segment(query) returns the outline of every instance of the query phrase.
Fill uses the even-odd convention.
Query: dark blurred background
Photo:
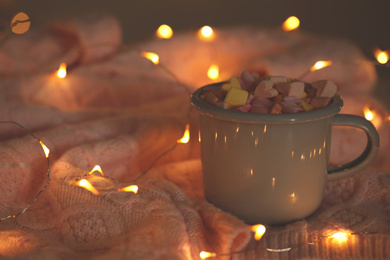
[[[32,28],[38,28],[52,20],[84,15],[90,12],[104,12],[116,16],[123,26],[124,40],[128,43],[147,40],[162,23],[170,25],[175,32],[187,30],[195,30],[204,25],[208,25],[216,27],[236,25],[247,25],[263,27],[279,27],[288,16],[295,15],[301,20],[301,30],[323,35],[331,35],[349,39],[357,44],[366,52],[370,53],[373,45],[383,49],[390,49],[390,0],[329,0],[325,1],[307,0],[181,0],[65,0],[0,0],[0,20],[9,22],[15,14],[22,11],[30,16],[32,23]]]
[[[263,27],[280,27],[284,20],[293,14],[301,20],[300,30],[324,36],[328,35],[347,39],[358,45],[369,59],[374,59],[372,48],[377,47],[383,50],[390,49],[390,0],[329,0],[325,1],[309,0],[173,0],[43,0],[0,0],[0,22],[7,27],[15,13],[22,11],[29,15],[31,20],[31,29],[38,29],[53,20],[70,18],[84,15],[88,13],[99,12],[110,14],[118,18],[123,28],[123,35],[125,43],[132,43],[151,39],[159,25],[165,23],[171,26],[175,33],[188,30],[196,30],[205,24],[216,28],[239,25]],[[378,89],[390,89],[390,67],[378,67],[378,73],[386,86]]]

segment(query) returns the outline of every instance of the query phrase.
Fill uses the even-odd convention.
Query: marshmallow
[[[249,95],[247,91],[240,89],[232,87],[233,88],[230,88],[226,95],[224,102],[228,103],[233,106],[242,106],[246,104],[246,101]]]
[[[284,98],[283,96],[283,101],[290,102],[292,102],[296,104],[299,104],[303,102],[303,100],[295,97],[296,96],[285,96]]]
[[[302,102],[297,105],[300,107],[305,111],[309,111],[313,109],[313,106],[307,103],[303,102]]]
[[[256,81],[254,77],[246,70],[242,72],[240,79],[241,79],[243,84],[241,86],[242,89],[249,91],[253,90]]]
[[[302,82],[300,82],[296,81],[296,82],[277,84],[275,85],[276,89],[284,96],[293,96],[297,98],[302,98],[304,91],[305,84]]]
[[[336,95],[337,91],[337,87],[332,81],[326,80],[320,80],[312,83],[312,87],[316,89],[316,96],[319,97],[332,97]]]
[[[275,84],[270,80],[263,80],[259,82],[259,83],[256,87],[254,94],[255,97],[267,98],[271,98],[276,96],[279,94],[277,90],[273,88],[273,84]]]
[[[222,90],[228,91],[232,88],[241,89],[241,86],[239,81],[237,77],[233,77],[228,81],[230,82],[226,83],[222,86]]]
[[[262,105],[256,104],[252,104],[250,112],[252,113],[256,113],[267,114],[269,110],[269,107]]]
[[[276,89],[270,88],[272,89],[265,90],[259,89],[258,91],[257,87],[254,93],[255,96],[257,97],[266,98],[270,98],[274,97],[278,95],[278,91]]]
[[[269,107],[274,103],[270,100],[265,98],[258,97],[256,97],[252,100],[251,104],[254,105],[262,105],[268,107]]]
[[[282,113],[295,113],[303,111],[303,109],[296,104],[292,102],[288,102],[284,101],[280,103]]]
[[[269,112],[269,113],[274,114],[281,114],[282,112],[282,108],[280,104],[275,102],[272,106]]]
[[[269,76],[269,81],[270,79],[273,83],[277,84],[275,83],[285,83],[289,82],[288,78],[284,76],[271,76],[270,78]]]
[[[251,94],[250,93],[247,99],[246,104],[251,104],[252,102],[255,98],[255,96]]]
[[[246,104],[244,105],[239,107],[234,110],[244,112],[249,112],[251,109],[251,104]]]
[[[214,104],[218,102],[222,102],[221,101],[213,92],[209,91],[207,92],[203,94],[202,94],[201,98],[205,101],[210,104]]]
[[[315,109],[326,107],[330,103],[331,99],[330,97],[315,97],[310,100],[309,104]]]

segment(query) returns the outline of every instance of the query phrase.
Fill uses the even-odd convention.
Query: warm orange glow
[[[342,232],[338,232],[330,236],[327,237],[333,239],[339,243],[342,243],[346,241],[348,236],[352,234],[350,233]]]
[[[118,189],[118,192],[132,192],[136,194],[138,191],[138,186],[136,185],[131,185],[120,189]]]
[[[328,66],[332,65],[332,61],[317,61],[310,69],[310,71],[314,71],[322,69]]]
[[[206,252],[207,251],[203,251],[201,252],[200,253],[200,258],[203,259],[209,258],[211,257],[215,257],[216,255],[216,253]]]
[[[296,17],[294,16],[290,16],[290,17],[286,19],[284,23],[282,25],[282,29],[285,31],[290,31],[294,30],[298,28],[300,24],[300,20]]]
[[[61,63],[57,73],[58,78],[65,78],[67,74],[67,67],[65,63]]]
[[[386,119],[381,116],[373,110],[370,109],[368,105],[365,105],[363,109],[364,117],[374,125],[377,129],[381,126],[383,121],[386,121]]]
[[[46,145],[44,145],[42,141],[39,141],[39,142],[41,145],[45,154],[46,158],[50,157],[49,156],[50,150],[48,149]]]
[[[95,195],[99,195],[99,191],[87,180],[85,179],[81,179],[78,183],[77,185],[89,191]]]
[[[373,120],[374,116],[373,110],[372,112],[368,107],[369,106],[365,106],[363,109],[364,115],[366,119],[370,121]]]
[[[28,15],[23,12],[19,12],[19,13],[15,15],[11,22],[11,24],[10,26],[13,33],[18,34],[22,34],[28,31],[31,23],[29,18]]]
[[[208,72],[207,74],[210,79],[214,80],[218,79],[219,75],[219,67],[216,65],[211,65],[209,68]]]
[[[100,172],[102,176],[104,176],[103,172],[100,166],[99,165],[95,165],[93,169],[88,173],[91,174],[96,171]]]
[[[212,39],[214,35],[213,29],[209,26],[203,26],[200,30],[199,28],[198,36],[199,34],[199,38],[203,39],[208,40]]]
[[[377,60],[380,64],[386,64],[388,62],[389,58],[389,52],[388,50],[384,51],[381,50],[377,48],[374,50],[374,54]]]
[[[259,224],[251,226],[251,231],[256,233],[255,234],[254,237],[256,241],[260,240],[266,231],[266,227],[265,226],[261,224]]]
[[[141,57],[142,56],[153,62],[153,63],[157,65],[158,63],[159,65],[159,56],[156,54],[152,52],[146,52],[142,51],[141,53]]]
[[[189,124],[187,124],[186,127],[185,131],[182,138],[181,139],[176,142],[178,143],[188,143],[190,138],[189,128]]]
[[[173,32],[170,26],[169,26],[165,24],[162,25],[157,29],[156,34],[158,38],[167,39],[171,38],[173,36]]]

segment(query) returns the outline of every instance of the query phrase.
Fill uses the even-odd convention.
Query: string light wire
[[[45,185],[36,195],[32,201],[27,204],[27,206],[17,213],[15,214],[11,214],[5,217],[0,218],[0,222],[11,218],[15,218],[24,213],[34,204],[42,193],[46,190],[50,183],[51,178],[50,177],[51,173],[50,169],[50,165],[49,154],[45,152],[45,147],[42,142],[41,139],[36,136],[30,131],[22,125],[20,123],[13,121],[0,121],[0,124],[13,124],[21,128],[22,129],[33,138],[37,140],[40,145],[42,146],[43,150],[46,154],[47,165],[46,176],[47,180]]]

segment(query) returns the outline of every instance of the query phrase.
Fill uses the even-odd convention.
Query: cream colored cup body
[[[201,133],[202,162],[205,196],[212,203],[252,224],[259,222],[269,224],[282,223],[306,217],[318,208],[321,202],[324,187],[327,177],[327,162],[330,131],[330,118],[308,122],[283,124],[275,123],[242,123],[232,122],[203,115],[200,117]]]
[[[192,104],[199,109],[201,149],[204,189],[206,199],[218,207],[237,216],[249,224],[282,224],[307,217],[317,209],[322,201],[325,184],[331,174],[341,178],[350,175],[367,166],[375,157],[379,144],[377,133],[371,123],[360,117],[350,116],[343,117],[341,122],[348,121],[346,125],[362,128],[368,135],[368,145],[362,156],[345,167],[335,170],[335,173],[329,174],[328,163],[330,148],[331,129],[334,119],[342,106],[342,98],[336,97],[332,105],[319,111],[303,112],[298,114],[270,115],[253,114],[226,110],[204,103],[199,97],[201,89],[192,95]],[[339,125],[345,123],[335,122]]]

